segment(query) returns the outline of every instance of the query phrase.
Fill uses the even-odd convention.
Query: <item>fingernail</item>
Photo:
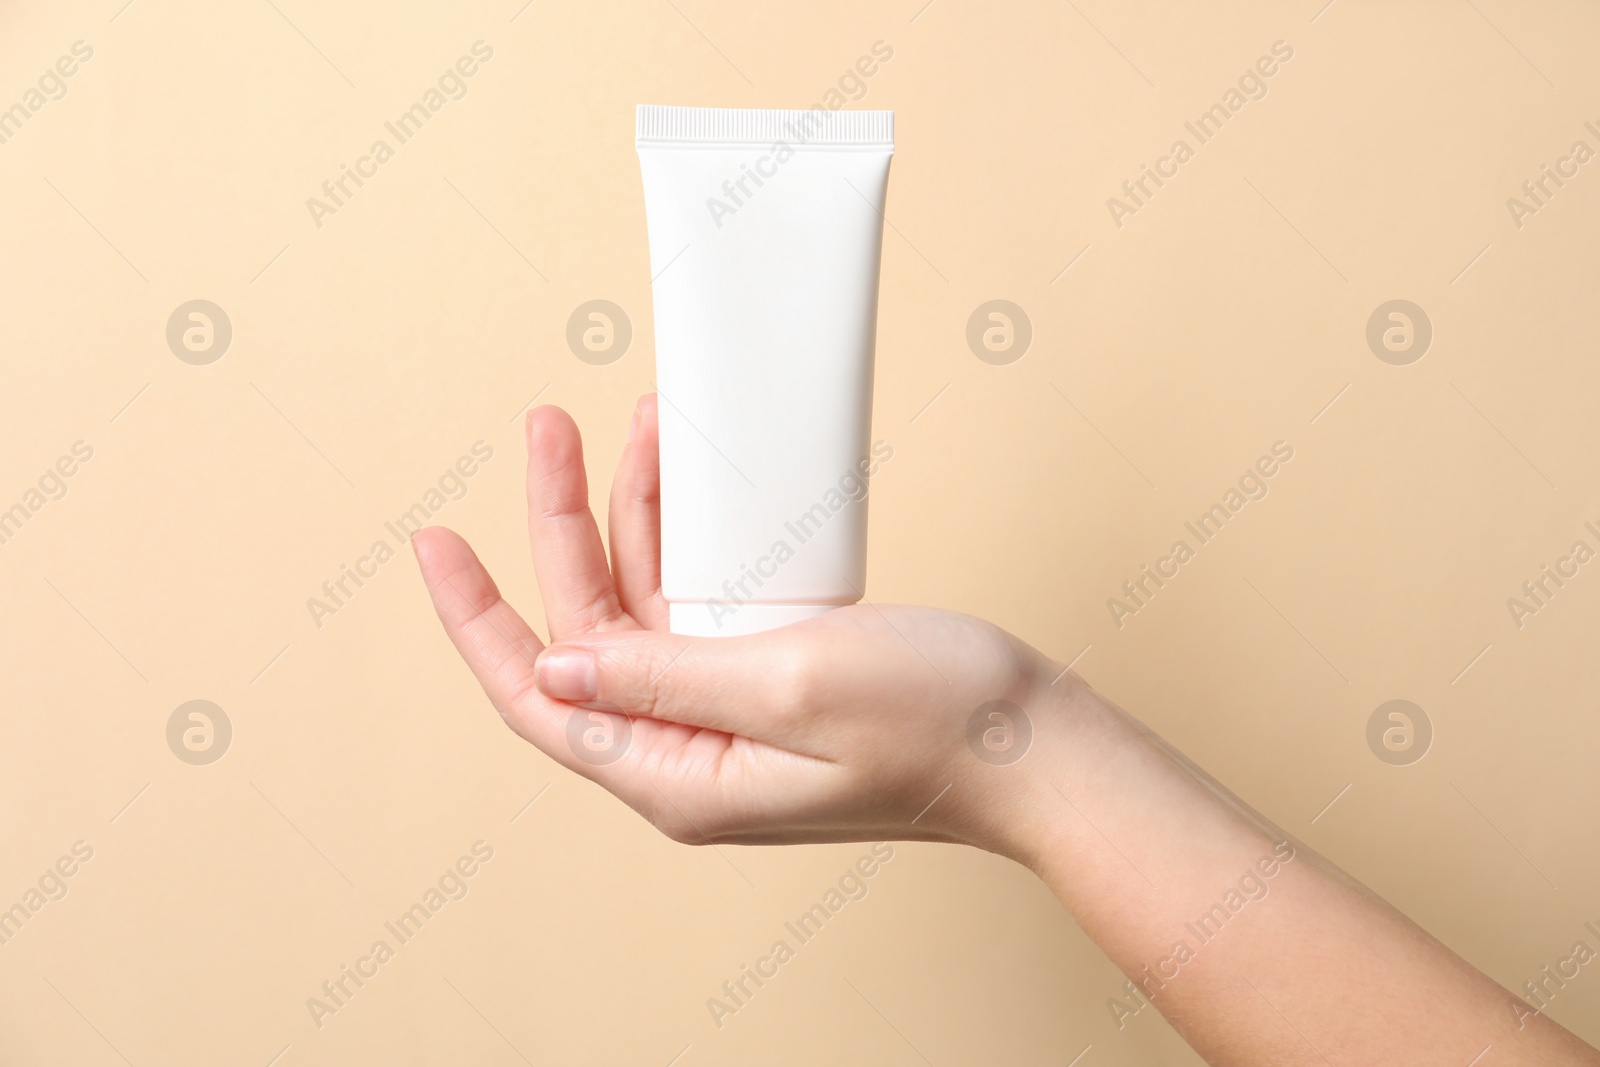
[[[552,647],[545,650],[537,659],[535,665],[536,681],[541,692],[550,698],[570,702],[594,701],[598,691],[596,662],[593,653],[585,649]]]
[[[639,426],[640,418],[640,406],[637,402],[632,417],[628,437],[629,444],[634,440]]]

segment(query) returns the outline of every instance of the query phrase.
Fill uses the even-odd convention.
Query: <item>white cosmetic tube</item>
[[[878,284],[886,184],[893,147],[893,113],[639,106],[636,133],[644,187],[653,291],[661,457],[662,585],[674,634],[728,636],[767,630],[855,602],[864,596],[868,478],[893,450],[869,442]]]

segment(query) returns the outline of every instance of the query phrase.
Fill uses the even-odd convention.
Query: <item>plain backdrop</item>
[[[1199,1061],[1151,1010],[1117,1027],[1107,1006],[1123,979],[1026,870],[976,850],[909,844],[721,1028],[706,1006],[870,847],[682,848],[506,731],[439,629],[407,548],[384,526],[419,502],[473,542],[513,602],[543,627],[525,539],[521,413],[535,399],[568,407],[584,430],[600,510],[635,399],[653,383],[650,277],[633,124],[636,103],[809,107],[843,85],[849,105],[897,112],[880,300],[874,434],[894,447],[872,488],[869,598],[957,608],[992,619],[1085,675],[1273,819],[1359,877],[1492,977],[1515,989],[1567,958],[1600,913],[1595,837],[1600,562],[1515,614],[1507,602],[1600,527],[1596,292],[1600,162],[1523,192],[1583,141],[1600,151],[1599,15],[1577,2],[1164,4],[512,0],[450,4],[75,0],[6,5],[0,16],[0,109],[18,105],[0,149],[0,508],[23,508],[0,549],[0,901],[31,916],[0,948],[0,1059],[8,1063],[779,1064],[1192,1064]],[[604,365],[577,358],[565,338],[575,308],[611,300],[632,324],[629,348]],[[1433,733],[1424,758],[1396,766],[1368,745],[1373,710],[1397,698],[1419,707]],[[968,347],[968,319],[992,299],[1022,308],[1033,336],[1021,357],[997,366]],[[1390,300],[1411,301],[1432,326],[1427,352],[1399,366],[1368,346],[1368,319]],[[187,362],[168,343],[168,319],[195,299],[223,309],[233,337],[219,360]],[[1279,441],[1294,454],[1208,544],[1185,531]],[[180,760],[168,721],[193,699],[220,707],[232,734],[214,763]],[[480,841],[493,855],[404,945],[386,929]],[[403,144],[388,128],[481,41],[492,52]],[[1600,976],[1584,968],[1550,1003],[1554,1018],[1600,1042]],[[318,1025],[306,1003],[384,939],[395,953]],[[1107,604],[1183,538],[1195,555],[1132,615]],[[1184,139],[1193,155],[1135,201],[1122,191]],[[1226,96],[1279,41],[1291,51],[1254,98]],[[306,203],[355,166],[369,172],[329,213]],[[479,441],[493,456],[432,500],[427,495]],[[1204,143],[1184,127],[1221,101],[1229,121]],[[93,855],[58,882],[45,874],[80,841]],[[369,576],[332,602],[322,588],[359,565]],[[881,41],[893,54],[867,77],[847,75]]]

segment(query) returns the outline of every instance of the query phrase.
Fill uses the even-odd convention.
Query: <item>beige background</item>
[[[1600,122],[1599,17],[1583,4],[1301,2],[1188,10],[1110,4],[578,2],[318,5],[299,0],[8,3],[0,17],[0,106],[10,106],[78,39],[95,54],[0,152],[1,508],[17,502],[80,439],[95,455],[0,551],[5,744],[0,747],[0,907],[14,903],[79,839],[95,855],[0,953],[0,1062],[120,1063],[1030,1063],[1189,1064],[1198,1061],[1150,1011],[1117,1031],[1105,1005],[1122,978],[1024,870],[974,850],[906,844],[855,902],[720,1031],[705,1004],[867,847],[683,849],[504,730],[440,631],[406,552],[317,628],[305,604],[480,439],[495,455],[437,518],[471,538],[515,604],[540,617],[523,535],[519,411],[536,395],[575,413],[602,482],[616,460],[633,400],[652,383],[649,272],[632,122],[636,102],[808,107],[879,39],[895,50],[856,105],[898,112],[882,280],[875,432],[897,450],[874,487],[870,597],[944,605],[988,616],[1080,670],[1278,822],[1342,864],[1496,979],[1514,988],[1566,955],[1600,911],[1595,835],[1600,566],[1588,566],[1519,631],[1504,602],[1600,521],[1595,304],[1600,163],[1591,163],[1519,231],[1504,202]],[[1296,458],[1146,609],[1117,629],[1105,603],[1280,438]],[[305,1003],[480,838],[495,859],[336,1015],[314,1027]],[[1121,230],[1105,203],[1279,39],[1295,58]],[[481,38],[495,57],[320,230],[304,203]],[[1434,323],[1432,350],[1409,367],[1380,363],[1363,339],[1371,311],[1395,297],[1416,301]],[[1437,732],[1421,763],[1389,767],[1366,747],[1367,716],[1393,697],[1418,702]],[[568,314],[596,297],[625,307],[636,337],[620,362],[591,367],[564,346]],[[966,348],[967,316],[994,297],[1022,305],[1036,336],[1022,360],[996,368]],[[196,297],[224,307],[235,336],[222,360],[191,367],[166,347],[167,316]],[[190,767],[167,749],[166,720],[191,698],[224,707],[235,735],[219,763]],[[1552,1005],[1556,1019],[1600,1042],[1600,975],[1585,971]]]

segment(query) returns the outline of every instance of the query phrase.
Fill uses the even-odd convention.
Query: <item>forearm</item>
[[[1108,1010],[1124,1027],[1153,1005],[1213,1064],[1356,1062],[1465,1065],[1492,1045],[1495,1063],[1600,1063],[1600,1055],[1508,993],[1328,862],[1266,821],[1156,737],[1069,674],[1042,697],[1034,751],[1016,767],[1024,772],[1004,851],[1034,868],[1131,981],[1107,992]]]

